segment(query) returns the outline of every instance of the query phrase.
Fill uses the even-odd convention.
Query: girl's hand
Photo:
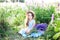
[[[30,30],[26,30],[26,33],[29,34],[30,32]]]

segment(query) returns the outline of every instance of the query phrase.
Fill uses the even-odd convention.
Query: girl
[[[32,11],[28,11],[26,15],[25,26],[26,28],[20,30],[19,33],[24,37],[28,36],[27,35],[28,33],[29,35],[32,29],[33,29],[35,25],[34,14]]]
[[[26,26],[26,28],[22,29],[19,32],[23,37],[37,37],[40,36],[45,33],[44,32],[47,26],[47,24],[46,23],[38,24],[35,25],[34,14],[32,11],[28,11],[26,15],[25,26]],[[32,31],[34,28],[38,29],[36,31],[38,32],[34,32]],[[32,31],[32,32],[31,31]],[[29,35],[30,34],[30,35]]]

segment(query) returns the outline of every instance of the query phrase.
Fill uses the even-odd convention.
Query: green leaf
[[[60,32],[56,33],[53,37],[53,39],[57,39],[60,35]]]

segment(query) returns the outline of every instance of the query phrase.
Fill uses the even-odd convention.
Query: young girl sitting
[[[40,28],[40,25],[39,24],[35,25],[34,14],[34,12],[30,11],[29,10],[26,14],[26,18],[25,23],[26,28],[21,29],[19,32],[19,34],[20,34],[24,37],[37,37],[42,35],[43,33],[44,35],[44,31],[42,31],[38,28]],[[36,33],[32,32],[31,32],[35,27],[37,30],[37,32]],[[38,25],[39,25],[39,26],[38,27]]]

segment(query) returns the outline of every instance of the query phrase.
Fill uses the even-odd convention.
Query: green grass
[[[44,40],[44,39],[39,37],[37,38],[24,38],[20,35],[16,34],[13,34],[9,35],[9,37],[5,37],[5,39],[0,39],[3,40]]]
[[[19,34],[13,30],[9,30],[6,32],[9,32],[7,36],[3,38],[0,39],[1,40],[45,40],[44,37],[40,36],[42,37],[34,38],[25,38],[23,37]]]

